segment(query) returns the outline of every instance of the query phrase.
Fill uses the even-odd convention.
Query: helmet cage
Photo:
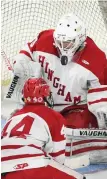
[[[58,50],[60,53],[60,57],[63,56],[67,56],[68,58],[68,62],[70,62],[71,61],[73,56],[78,48],[83,45],[84,45],[84,43],[86,39],[86,29],[83,24],[78,18],[78,17],[72,14],[67,14],[69,15],[65,15],[59,22],[55,31],[54,32],[53,36],[55,44],[55,45],[58,49]],[[67,45],[65,48],[64,43],[68,43],[68,47]]]
[[[78,49],[75,47],[79,46],[77,45],[78,43],[78,39],[76,38],[75,40],[75,38],[72,40],[65,41],[61,40],[62,41],[56,40],[54,37],[55,45],[59,50],[61,56],[64,55],[69,56],[67,57],[71,56],[71,58],[73,53],[74,55],[74,52]],[[69,44],[65,47],[64,48],[64,43],[68,43]]]

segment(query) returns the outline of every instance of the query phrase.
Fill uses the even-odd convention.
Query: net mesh
[[[37,36],[38,32],[39,32],[44,29],[55,28],[58,21],[60,17],[66,13],[74,12],[72,13],[74,13],[81,18],[81,19],[86,25],[88,30],[87,32],[90,37],[94,40],[99,47],[103,49],[103,48],[107,47],[107,28],[106,30],[107,25],[105,20],[104,15],[102,12],[102,8],[100,7],[100,3],[96,0],[78,0],[80,1],[68,0],[25,0],[2,0],[1,3],[1,12],[2,16],[1,20],[2,28],[1,41],[3,50],[9,60],[11,65],[12,65],[13,61],[13,58],[18,52],[26,42],[31,41]],[[9,74],[9,71],[5,62],[4,57],[2,57],[1,69],[1,74],[2,86],[7,86],[10,82],[11,74]],[[107,1],[105,3],[107,6]]]

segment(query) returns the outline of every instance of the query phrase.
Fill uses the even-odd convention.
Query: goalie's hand
[[[87,99],[88,108],[90,111],[91,112],[96,116],[99,128],[107,128],[107,85],[99,85],[98,87],[91,89],[88,90]]]
[[[20,54],[17,58],[16,56],[16,61],[14,65],[14,74],[21,78],[26,79],[32,77],[40,77],[41,75],[41,67],[40,63],[32,61],[27,60],[22,57],[20,57]]]
[[[96,116],[99,128],[103,128],[107,129],[107,107],[106,106],[104,107],[98,108],[96,111]]]
[[[6,98],[14,101],[19,102],[23,104],[22,97],[23,97],[22,92],[23,87],[25,82],[28,78],[34,77],[39,78],[37,77],[41,77],[42,73],[41,75],[41,65],[37,62],[31,61],[25,60],[27,59],[21,58],[19,58],[14,65],[14,73],[13,78],[7,93],[6,96]],[[20,57],[20,55],[18,56]]]

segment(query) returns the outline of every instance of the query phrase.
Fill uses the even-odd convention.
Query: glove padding
[[[103,107],[96,109],[96,115],[98,123],[99,128],[103,128],[107,129],[107,107]]]
[[[14,74],[18,76],[20,76],[18,77],[25,79],[23,78],[36,77],[41,77],[41,72],[42,74],[41,70],[41,66],[40,63],[32,61],[29,60],[24,58],[22,54],[20,54],[16,57],[15,61],[16,59],[16,61],[14,65]]]
[[[100,128],[107,128],[107,85],[101,85],[97,87],[98,88],[89,89],[87,96],[88,109],[95,115],[97,119],[99,129]]]
[[[35,78],[41,77],[42,73],[41,71],[41,67],[39,63],[37,62],[29,61],[25,59],[21,59],[21,56],[16,62],[14,66],[14,74],[13,79],[11,83],[8,91],[6,95],[6,98],[13,101],[19,102],[23,104],[22,97],[23,97],[22,95],[22,91],[24,84],[26,80],[32,77],[37,77]]]
[[[94,114],[89,111],[87,105],[76,105],[74,106],[70,106],[62,111],[61,112],[61,113],[64,117],[66,120],[66,127],[71,128],[98,128],[98,126],[96,118]]]

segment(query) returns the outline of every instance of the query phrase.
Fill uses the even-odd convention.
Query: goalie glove
[[[35,78],[41,77],[42,73],[41,71],[41,67],[39,63],[38,62],[30,61],[26,59],[22,58],[21,54],[19,54],[18,59],[16,58],[17,60],[14,66],[14,74],[13,79],[9,88],[8,92],[6,96],[6,100],[7,99],[18,102],[23,104],[22,95],[22,91],[24,84],[27,79],[33,77],[37,77]]]
[[[10,85],[8,89],[8,91],[4,98],[2,105],[2,113],[7,119],[10,118],[12,112],[14,112],[14,110],[19,109],[23,106],[24,103],[23,100],[22,90],[25,82],[28,78],[33,77],[37,77],[35,78],[41,77],[42,73],[41,71],[41,67],[39,63],[37,62],[32,61],[22,58],[21,54],[19,54],[20,59],[19,57],[17,60],[17,61],[14,66],[13,78]],[[8,109],[9,107],[9,111]]]
[[[38,62],[35,62],[31,60],[24,58],[26,57],[22,55],[24,54],[18,54],[20,55],[16,56],[14,64],[14,74],[21,78],[31,77],[35,76],[39,77],[40,73],[41,66],[40,65]]]
[[[99,127],[102,128],[106,128],[107,130],[107,107],[103,107],[96,109],[96,115]]]
[[[88,109],[96,116],[99,128],[107,128],[107,85],[102,85],[96,88],[92,89],[91,88],[88,92],[87,99],[88,105]]]

